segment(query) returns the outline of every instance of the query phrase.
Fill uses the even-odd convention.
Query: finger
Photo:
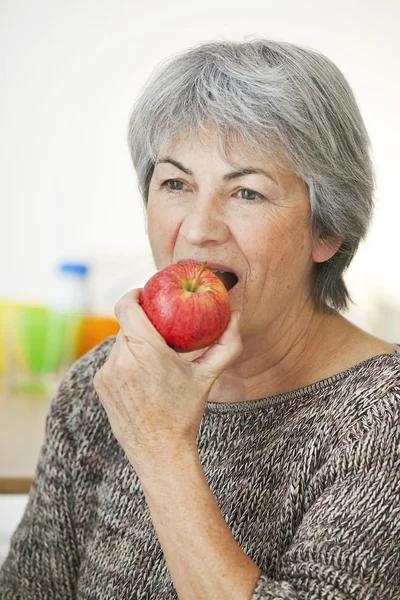
[[[214,381],[223,371],[230,364],[241,354],[243,347],[239,329],[240,315],[240,311],[233,311],[228,326],[220,338],[200,357],[194,360],[192,364],[196,364],[200,370],[203,377],[205,376],[210,380]]]
[[[112,380],[123,379],[132,370],[132,354],[129,350],[126,339],[120,329],[117,335],[114,344],[106,361],[100,370],[104,378]]]
[[[128,341],[146,340],[148,341],[159,342],[166,346],[164,338],[159,333],[153,325],[142,308],[139,302],[142,288],[136,288],[126,293],[118,302],[115,307],[115,315],[120,325],[123,334]]]
[[[137,354],[132,351],[136,349],[145,343],[137,338],[125,336],[121,328],[118,334],[116,340],[114,348],[115,348],[115,356],[114,360],[120,371],[121,370],[129,370],[132,366],[132,355],[137,359]]]

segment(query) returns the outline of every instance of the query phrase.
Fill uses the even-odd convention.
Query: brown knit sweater
[[[198,449],[206,478],[225,519],[240,546],[262,570],[252,600],[283,599],[333,600],[346,599],[400,599],[400,351],[393,354],[374,357],[340,374],[300,390],[254,401],[207,405],[198,434]],[[113,343],[112,337],[73,365],[51,404],[46,426],[46,434],[26,512],[12,539],[10,552],[0,571],[0,600],[118,600],[177,599],[176,594],[137,475],[112,433],[105,412],[94,391],[91,379],[107,357]]]

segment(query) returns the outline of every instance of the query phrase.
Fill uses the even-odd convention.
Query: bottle
[[[11,381],[11,389],[26,394],[47,396],[53,394],[65,372],[78,357],[77,346],[78,330],[87,310],[87,294],[86,290],[88,266],[84,264],[71,262],[61,262],[56,267],[47,305],[21,305],[17,307],[15,321],[16,345],[18,351],[14,352]]]
[[[59,312],[82,315],[87,312],[87,295],[86,288],[89,269],[87,265],[82,263],[66,262],[60,262],[57,268],[52,297],[52,308]]]
[[[51,306],[53,325],[51,330],[55,338],[48,340],[50,355],[58,354],[60,375],[62,375],[78,357],[77,347],[79,332],[82,322],[88,310],[87,281],[89,269],[85,263],[61,262],[58,266],[54,283]]]

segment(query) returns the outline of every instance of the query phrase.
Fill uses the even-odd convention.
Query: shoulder
[[[331,378],[334,383],[333,390],[341,402],[345,397],[353,406],[355,402],[368,406],[384,398],[387,394],[391,393],[398,397],[400,392],[400,349],[396,352],[379,354],[365,360]]]
[[[112,336],[103,341],[75,362],[70,368],[64,384],[78,386],[84,386],[88,383],[88,379],[92,378],[97,371],[99,370],[109,357],[111,350],[115,343],[116,337]]]
[[[357,395],[364,396],[368,402],[374,403],[374,398],[377,400],[391,394],[398,398],[400,391],[400,350],[396,352],[379,354],[363,362],[354,369],[353,377],[350,377],[353,388],[353,393]]]
[[[374,437],[379,437],[381,429],[387,431],[396,429],[396,434],[400,432],[398,424],[400,420],[400,351],[373,356],[349,368],[313,385],[311,392],[304,397],[305,409],[308,416],[307,423],[313,423],[313,432],[329,455],[336,456],[341,453],[344,447],[350,449],[357,440],[369,438],[370,442]]]
[[[398,465],[400,446],[400,352],[378,355],[349,370],[348,375],[338,382],[341,389],[336,388],[337,396],[334,402],[333,418],[339,430],[342,441],[347,450],[347,455],[350,462],[354,467],[369,469],[373,464],[377,465],[395,459]]]
[[[96,373],[102,366],[108,358],[115,341],[115,335],[105,340],[82,357],[73,364],[63,378],[51,402],[48,418],[53,421],[61,420],[72,433],[77,430],[82,423],[82,420],[101,417],[100,411],[101,406],[93,385],[93,379]]]

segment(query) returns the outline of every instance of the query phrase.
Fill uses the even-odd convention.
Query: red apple
[[[228,324],[231,314],[228,291],[220,279],[210,270],[206,268],[206,261],[201,266],[197,264],[181,263],[171,265],[154,274],[145,285],[140,295],[140,304],[151,322],[170,347],[180,352],[189,352],[209,346],[221,336]]]

